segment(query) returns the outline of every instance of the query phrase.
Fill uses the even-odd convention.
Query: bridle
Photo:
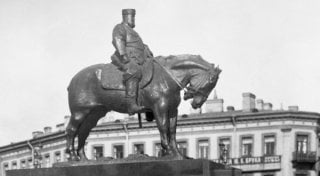
[[[191,86],[186,87],[187,91],[183,90],[186,92],[184,93],[188,93],[192,95],[192,97],[197,94],[199,94],[203,97],[207,99],[209,95],[209,93],[207,93],[199,89],[198,90],[194,88],[190,85]]]
[[[207,99],[209,95],[210,92],[206,92],[202,90],[201,89],[200,87],[196,87],[196,88],[189,83],[189,86],[188,86],[184,88],[182,84],[168,69],[162,65],[155,59],[153,60],[161,67],[165,70],[175,83],[183,90],[184,90],[184,93],[188,93],[192,95],[192,97],[197,94],[199,94]],[[209,80],[201,80],[202,82],[205,81],[209,81],[210,83],[210,77],[208,78]]]

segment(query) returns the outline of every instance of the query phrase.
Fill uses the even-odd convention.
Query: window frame
[[[232,158],[232,136],[221,136],[217,138],[217,147],[218,159],[220,159],[221,155],[220,146],[219,146],[221,138],[222,139],[229,139],[230,143],[230,145],[229,158]]]
[[[197,138],[196,141],[196,155],[197,157],[195,158],[202,159],[210,159],[211,157],[210,158],[211,154],[210,156],[211,152],[210,151],[211,147],[210,138],[208,137],[200,137],[202,138]],[[199,144],[201,141],[206,141],[204,140],[208,141],[208,155],[207,153],[208,157],[206,158],[200,158],[199,153],[200,155],[199,150],[200,147]]]
[[[263,156],[273,156],[277,155],[277,134],[275,133],[263,133],[262,136],[262,152]],[[275,139],[274,146],[275,144],[274,149],[274,155],[269,155],[265,154],[264,147],[265,149],[265,137],[266,137],[269,136],[273,136]]]
[[[153,144],[153,156],[158,157],[157,153],[156,152],[156,145],[159,144],[160,144],[161,149],[162,149],[161,142],[162,141],[156,140],[158,141],[154,141]]]
[[[146,154],[146,146],[145,142],[135,142],[133,143],[132,144],[132,154],[136,154],[135,151],[135,145],[143,145],[143,154]]]
[[[3,171],[10,170],[10,166],[9,162],[5,162],[2,164],[3,170]],[[5,164],[7,167],[7,169],[5,169]]]
[[[20,169],[27,169],[27,160],[25,159],[21,159],[20,162]],[[22,164],[24,162],[25,166],[26,167],[22,168]]]
[[[26,167],[29,169],[34,167],[33,157],[32,159],[32,157],[28,157],[26,160],[27,164],[26,162]],[[32,163],[29,162],[30,160],[31,162]],[[30,166],[30,164],[31,164],[31,165]]]
[[[123,159],[126,155],[125,150],[126,152],[126,148],[124,147],[126,147],[125,143],[114,143],[113,145],[112,143],[111,151],[112,157],[116,159],[117,159],[119,158],[115,158],[114,152],[114,148],[115,146],[119,146],[122,145],[123,147],[123,157],[122,157]]]
[[[294,143],[295,147],[294,145],[295,152],[298,152],[298,148],[297,143],[298,135],[306,135],[307,137],[307,141],[308,139],[307,144],[307,151],[306,151],[307,153],[311,151],[311,133],[307,132],[303,132],[300,131],[296,132],[295,133]]]
[[[60,151],[56,151],[54,152],[54,156],[53,161],[54,159],[53,163],[63,162],[62,161],[62,152]],[[60,156],[60,161],[57,161],[57,154],[61,155]]]
[[[18,169],[18,164],[17,160],[13,160],[12,162],[11,160],[11,165],[10,169],[13,170],[14,169]],[[16,168],[13,168],[14,162],[16,166]]]
[[[99,159],[97,158],[95,158],[94,151],[95,151],[95,147],[102,147],[102,155],[103,156],[99,157],[100,158],[105,156],[105,148],[103,144],[95,144],[91,146],[91,151],[92,157],[90,158],[97,160],[95,159]]]
[[[176,141],[178,150],[179,150],[178,145],[178,143],[186,143],[186,154],[184,155],[189,156],[189,140],[184,138],[185,139],[180,139]]]
[[[41,167],[47,168],[51,166],[51,157],[50,153],[47,153],[43,154],[41,165]],[[49,158],[49,163],[45,163],[48,161],[45,159]],[[44,164],[49,164],[47,166]]]
[[[249,157],[253,157],[255,156],[254,153],[254,141],[255,143],[254,139],[254,135],[252,134],[246,134],[244,135],[240,135],[240,145],[239,149],[240,147],[240,151],[239,154],[240,152],[240,157],[243,158]],[[252,145],[251,149],[252,149],[251,155],[244,155],[242,154],[243,146],[242,147],[243,138],[247,138],[245,137],[251,137],[252,139]]]

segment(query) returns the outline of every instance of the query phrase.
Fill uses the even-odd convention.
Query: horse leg
[[[77,153],[81,161],[87,161],[88,159],[85,153],[84,147],[85,145],[86,139],[87,139],[92,128],[96,126],[99,119],[104,116],[106,115],[107,111],[103,109],[99,109],[97,108],[92,110],[91,110],[82,124],[79,129],[78,136],[78,146]]]
[[[172,152],[176,159],[187,159],[188,157],[183,155],[178,149],[177,147],[176,136],[177,119],[178,113],[177,109],[176,109],[169,112],[170,127],[169,142],[170,150],[172,150]]]
[[[169,132],[169,124],[168,113],[167,108],[164,107],[160,105],[161,106],[156,106],[154,112],[157,125],[158,129],[160,133],[161,142],[162,150],[162,154],[165,155],[173,155],[170,153],[169,142],[168,134]],[[165,104],[166,106],[166,103],[158,103],[163,105]]]
[[[79,127],[83,120],[86,116],[88,112],[86,111],[88,110],[83,110],[85,111],[81,111],[73,113],[72,114],[70,118],[70,120],[66,129],[66,141],[67,139],[66,146],[66,154],[67,152],[70,156],[69,160],[71,160],[73,161],[78,159],[77,155],[75,151],[74,144],[75,137],[77,136],[78,130]]]

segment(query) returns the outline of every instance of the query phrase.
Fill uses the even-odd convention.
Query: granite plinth
[[[221,164],[215,163],[211,161],[202,159],[195,159],[193,160],[165,160],[143,161],[135,162],[113,163],[108,163],[104,164],[99,162],[89,162],[84,165],[80,164],[81,165],[58,165],[58,167],[49,168],[31,169],[11,170],[7,171],[6,176],[152,176],[219,176],[241,176],[241,170],[233,168],[229,168]]]

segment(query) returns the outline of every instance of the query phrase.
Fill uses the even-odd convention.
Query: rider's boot
[[[128,113],[131,115],[141,112],[145,108],[144,106],[140,106],[138,105],[136,100],[137,96],[138,80],[138,79],[132,77],[126,80],[126,97],[128,104]]]

